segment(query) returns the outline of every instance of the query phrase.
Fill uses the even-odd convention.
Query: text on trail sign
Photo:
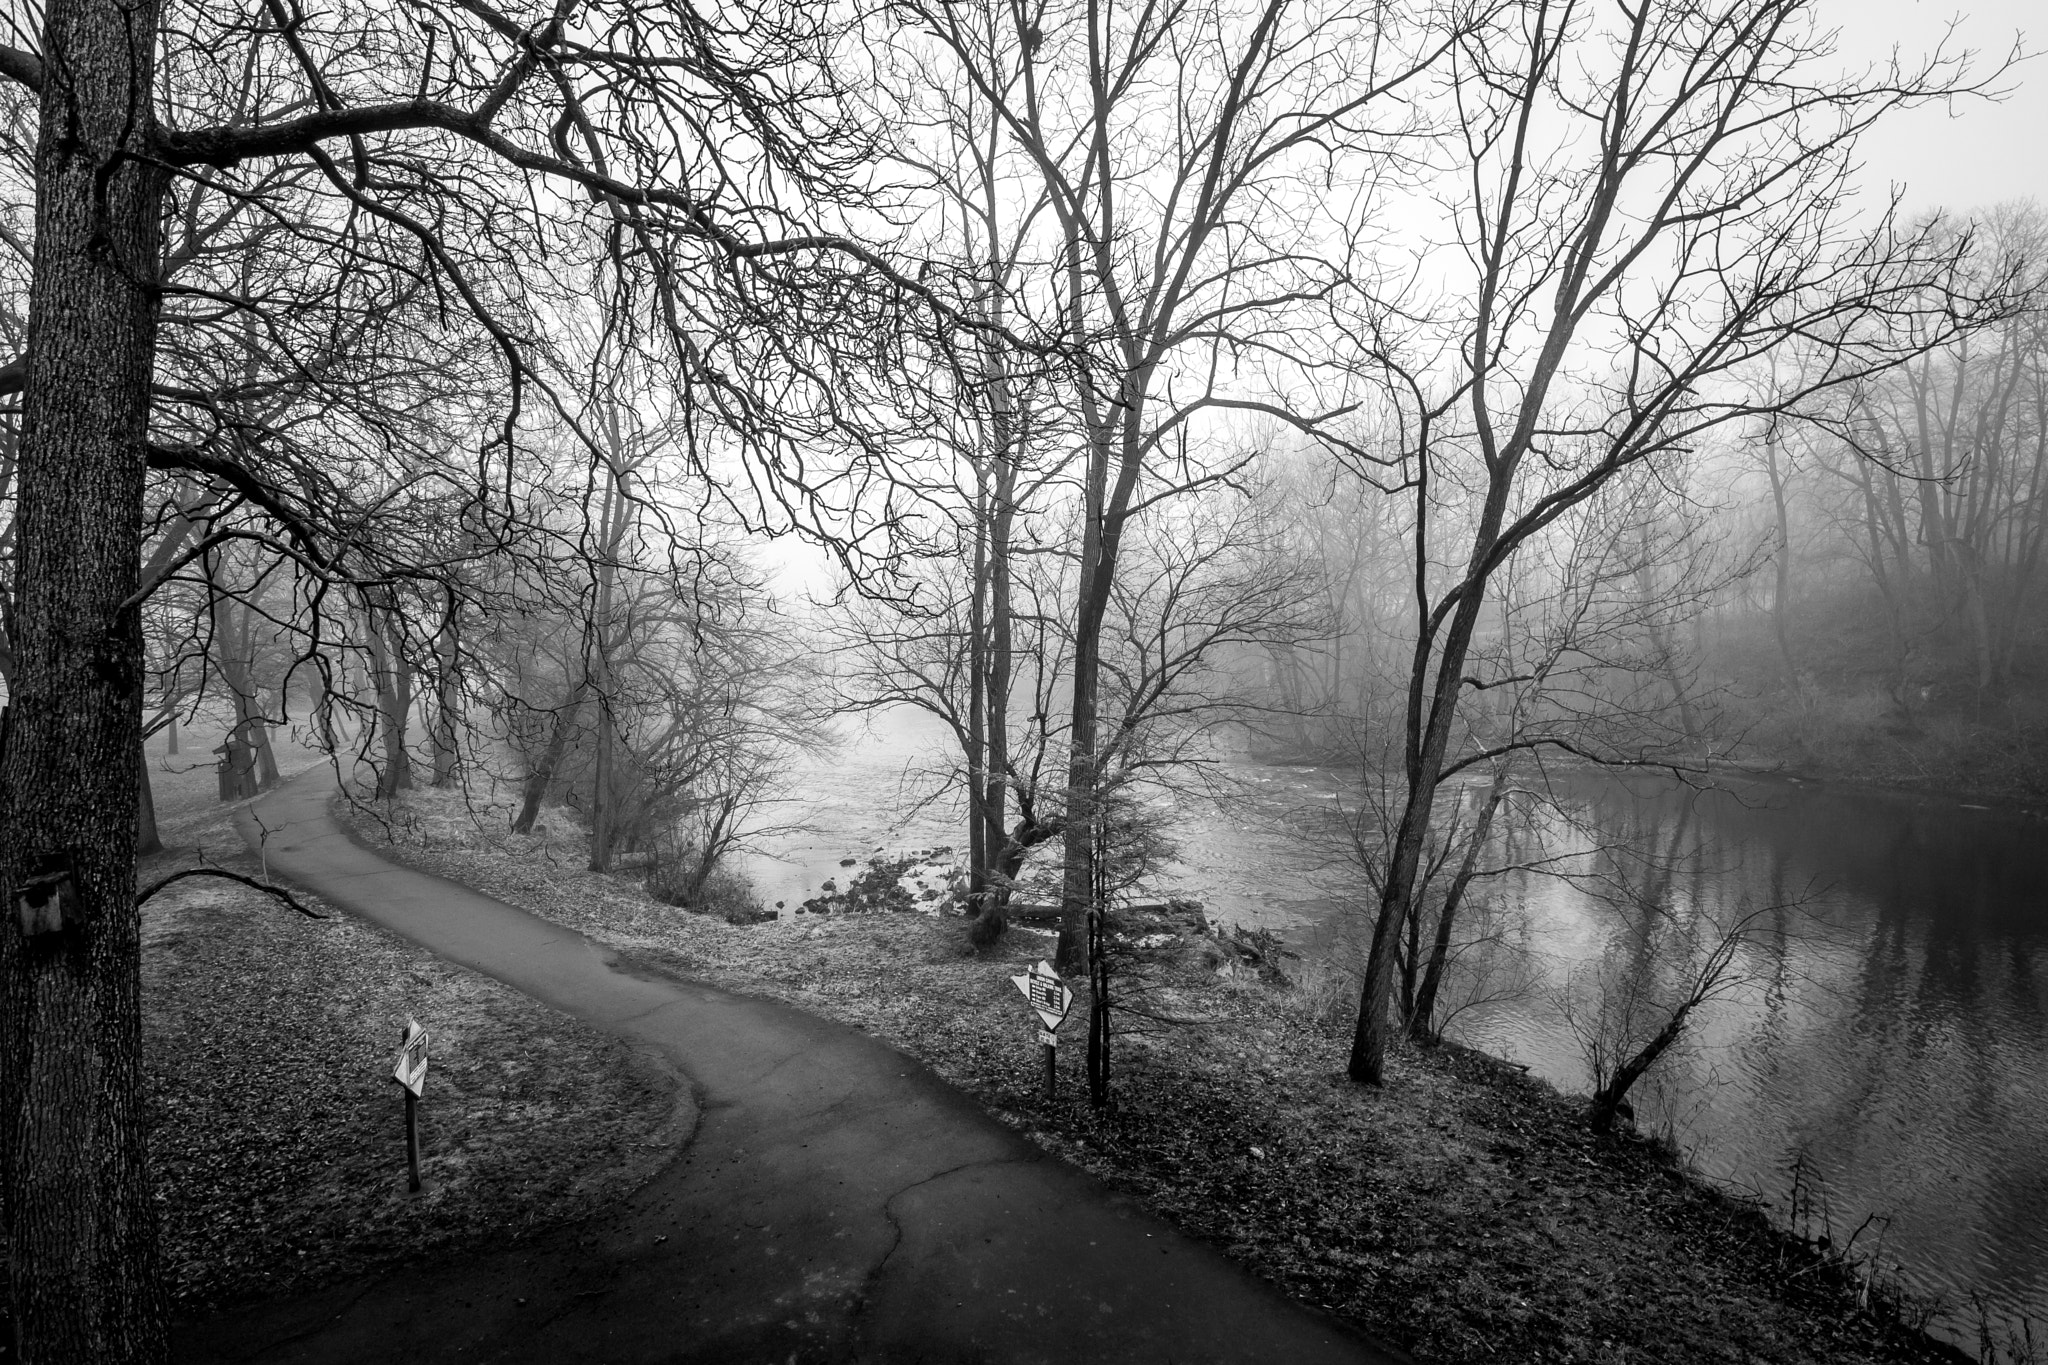
[[[1048,1031],[1057,1030],[1071,1008],[1074,995],[1054,971],[1049,962],[1042,960],[1031,968],[1027,974],[1010,978],[1023,994]]]
[[[428,1062],[429,1033],[409,1017],[406,1032],[395,1061],[394,1078],[415,1096],[423,1096],[423,1088]]]

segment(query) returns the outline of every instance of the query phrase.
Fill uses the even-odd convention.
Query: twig
[[[205,876],[217,877],[239,882],[279,899],[303,916],[318,920],[328,917],[307,907],[284,888],[256,880],[245,875],[214,868],[192,868],[173,873],[149,885],[138,894],[136,904],[140,905],[171,884],[188,877]]]

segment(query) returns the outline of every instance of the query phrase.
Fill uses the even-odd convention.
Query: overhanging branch
[[[186,878],[204,876],[221,878],[241,883],[276,898],[305,917],[320,920],[328,918],[304,905],[285,888],[262,882],[248,876],[219,869],[202,867],[182,870],[160,879],[139,892],[136,899],[138,906],[174,883]]]

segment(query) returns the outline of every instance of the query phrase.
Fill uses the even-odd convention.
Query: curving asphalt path
[[[1010,1132],[914,1060],[871,1037],[780,1004],[634,971],[587,938],[448,881],[394,866],[354,843],[328,813],[332,782],[318,770],[287,784],[238,818],[252,843],[260,818],[270,870],[419,944],[655,1053],[687,1077],[697,1109],[695,1131],[676,1161],[619,1207],[549,1239],[247,1309],[176,1329],[174,1355],[183,1362],[872,1362],[1396,1362],[1406,1358],[1294,1303]]]

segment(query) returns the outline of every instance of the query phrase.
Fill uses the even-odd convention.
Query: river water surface
[[[1747,917],[1730,992],[1709,1003],[1638,1095],[1638,1122],[1671,1135],[1710,1179],[1769,1201],[1774,1216],[1877,1254],[1909,1290],[1946,1305],[1936,1329],[1974,1351],[1982,1315],[2000,1337],[2025,1318],[2048,1340],[2048,821],[1943,801],[1739,779],[1702,791],[1660,777],[1587,775],[1552,784],[1561,812],[1519,820],[1512,849],[1496,842],[1490,864],[1542,862],[1547,871],[1508,873],[1482,882],[1486,939],[1467,954],[1451,1036],[1528,1067],[1568,1092],[1589,1089],[1584,1049],[1568,1020],[1592,1018],[1616,971],[1667,984],[1686,965],[1676,945]],[[1159,798],[1181,851],[1154,889],[1202,901],[1213,918],[1273,929],[1311,958],[1355,959],[1363,913],[1358,875],[1313,836],[1360,799],[1346,776],[1327,769],[1236,763],[1233,796]],[[934,727],[897,712],[801,773],[795,806],[809,828],[770,840],[748,869],[769,901],[796,905],[851,856],[960,843],[959,814],[945,803],[919,805],[943,759]]]

